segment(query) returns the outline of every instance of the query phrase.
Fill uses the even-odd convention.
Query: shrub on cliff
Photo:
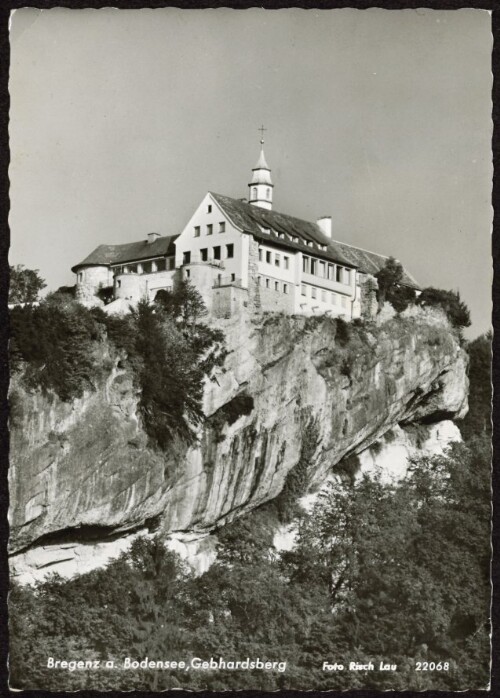
[[[37,306],[28,305],[14,307],[11,312],[10,366],[12,371],[24,369],[23,381],[30,388],[40,387],[44,390],[54,390],[62,400],[67,401],[81,396],[84,390],[93,388],[102,371],[103,366],[97,355],[97,349],[104,336],[104,327],[95,318],[90,311],[74,301],[67,294],[51,294]]]
[[[471,323],[469,310],[464,302],[462,301],[458,292],[450,291],[428,287],[422,291],[417,300],[418,305],[425,307],[439,307],[445,312],[453,327],[458,328],[468,327]]]
[[[401,312],[406,309],[409,305],[415,302],[416,294],[415,290],[406,286],[401,283],[403,278],[404,270],[401,264],[392,257],[389,257],[382,268],[377,272],[376,276],[378,283],[377,297],[380,310],[386,300],[394,307],[397,312]]]

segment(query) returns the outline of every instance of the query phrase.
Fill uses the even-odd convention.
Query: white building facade
[[[142,297],[152,301],[159,290],[172,290],[180,278],[187,279],[198,289],[210,313],[216,317],[227,317],[246,308],[253,312],[278,311],[291,314],[340,316],[351,319],[375,312],[375,275],[388,258],[332,240],[331,217],[324,217],[313,223],[273,211],[273,184],[261,141],[261,152],[249,185],[248,199],[235,199],[208,191],[179,236],[162,237],[153,232],[143,241],[121,245],[102,245],[72,270],[77,274],[76,295],[87,306],[112,299],[108,310],[137,303]],[[404,283],[418,289],[415,280],[405,271]]]

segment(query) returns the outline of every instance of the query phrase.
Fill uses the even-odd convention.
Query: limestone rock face
[[[138,394],[128,373],[115,367],[99,390],[71,403],[27,392],[13,380],[10,485],[10,543],[15,571],[18,554],[29,549],[32,557],[37,548],[70,550],[74,542],[97,545],[142,531],[161,530],[164,534],[199,536],[277,496],[299,458],[304,434],[310,425],[315,426],[318,444],[310,465],[310,488],[317,488],[339,461],[352,454],[360,454],[395,426],[429,422],[463,416],[467,409],[467,356],[442,316],[422,312],[378,322],[341,326],[331,319],[267,316],[256,320],[249,316],[220,321],[230,352],[225,364],[207,384],[204,399],[205,423],[194,448],[175,442],[166,454],[150,448],[137,411]],[[52,563],[45,553],[36,564],[49,569]]]

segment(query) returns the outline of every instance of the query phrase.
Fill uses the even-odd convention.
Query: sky
[[[24,8],[11,14],[10,123],[10,263],[38,269],[51,290],[75,283],[71,268],[100,244],[134,242],[155,231],[163,235],[179,234],[208,190],[238,198],[247,196],[247,184],[259,154],[260,125],[265,125],[265,152],[274,183],[274,209],[309,221],[331,214],[334,239],[398,258],[422,285],[457,290],[472,312],[471,338],[491,326],[492,125],[491,14],[483,10],[392,10],[210,9],[77,10]]]

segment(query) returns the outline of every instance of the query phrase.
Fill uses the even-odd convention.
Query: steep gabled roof
[[[175,255],[175,247],[174,242],[178,235],[157,238],[153,243],[146,240],[135,242],[116,245],[108,245],[104,244],[99,246],[80,263],[71,268],[74,273],[80,268],[86,266],[108,266],[116,264],[139,261],[145,259],[170,255]]]
[[[390,257],[352,246],[346,243],[335,241],[335,244],[341,249],[344,256],[352,261],[352,263],[358,267],[360,272],[375,275],[385,264]],[[404,285],[417,290],[421,288],[412,275],[403,267],[403,275],[401,283]]]
[[[257,240],[310,254],[352,267],[358,268],[361,272],[374,275],[383,267],[388,257],[346,244],[326,237],[317,224],[274,211],[255,206],[246,202],[210,192],[212,196],[226,213],[235,226],[245,232],[251,233]],[[419,290],[419,286],[410,273],[404,270],[402,284]],[[286,238],[278,238],[279,233],[289,234],[299,239],[299,243],[295,243]],[[327,250],[320,250],[317,245],[326,246]],[[312,248],[305,243],[310,242],[316,243]],[[268,229],[270,233],[263,233],[262,228]]]
[[[342,263],[351,267],[359,266],[343,255],[339,245],[324,235],[317,224],[274,211],[255,206],[245,202],[211,192],[212,196],[225,212],[236,227],[243,231],[251,234],[258,240],[291,249],[308,253],[321,258]],[[287,238],[287,234],[296,237],[299,241],[295,243]],[[307,242],[314,242],[314,247],[307,246]],[[317,245],[326,246],[326,250],[321,250]],[[268,229],[270,233],[265,233],[262,229]],[[278,234],[284,234],[285,238],[280,238]]]

